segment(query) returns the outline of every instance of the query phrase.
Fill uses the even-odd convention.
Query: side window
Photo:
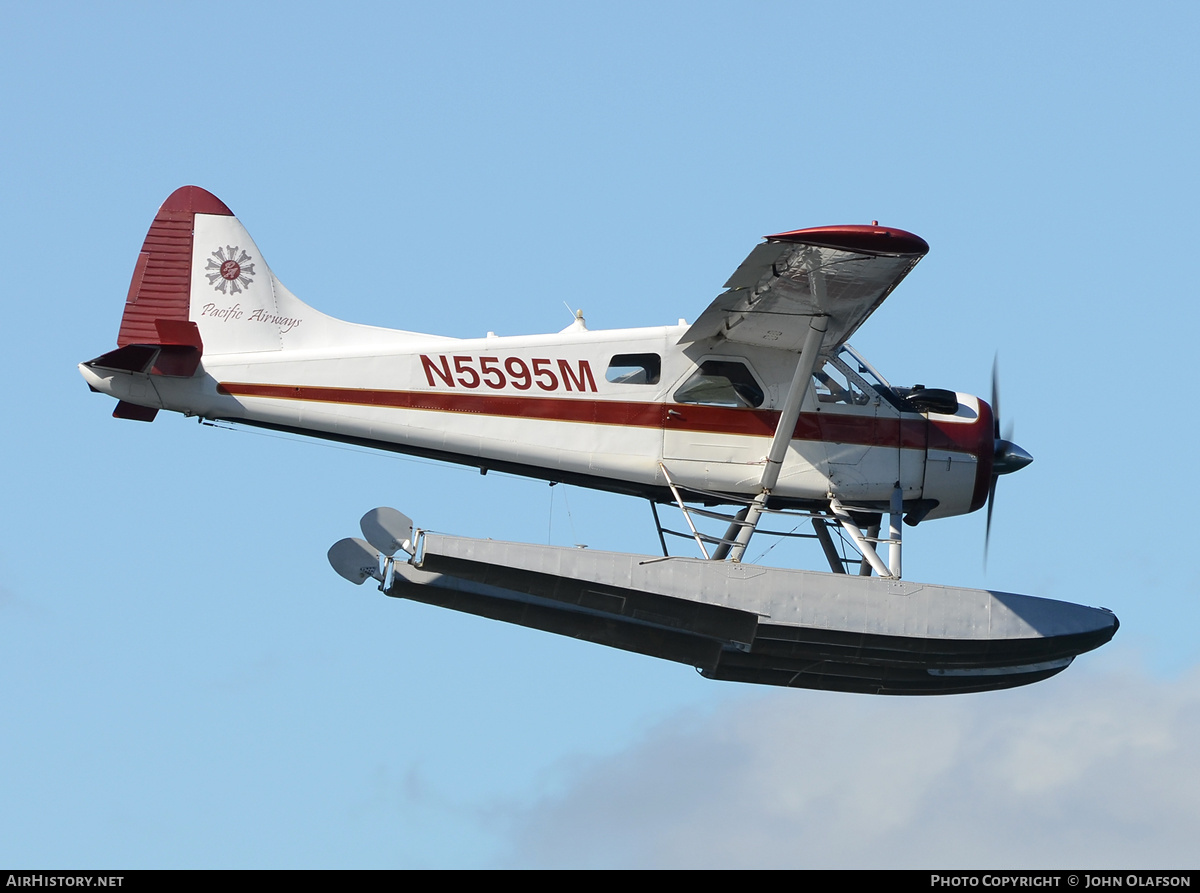
[[[676,402],[684,403],[749,408],[760,407],[764,400],[764,393],[746,365],[738,361],[706,360],[674,393],[673,398]]]
[[[661,359],[658,354],[644,353],[640,354],[624,354],[612,356],[606,372],[606,380],[611,383],[624,384],[655,384],[659,382],[661,369]]]

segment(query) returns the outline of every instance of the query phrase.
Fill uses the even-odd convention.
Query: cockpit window
[[[812,375],[818,403],[827,404],[840,404],[858,406],[868,405],[872,399],[860,378],[852,373],[850,368],[837,357],[830,359]]]
[[[760,407],[764,401],[764,392],[744,363],[724,360],[707,360],[675,391],[673,399],[677,402],[684,403],[749,408]]]
[[[626,354],[613,356],[606,372],[606,380],[612,383],[625,384],[657,384],[660,378],[661,368],[661,359],[658,354],[650,353]]]

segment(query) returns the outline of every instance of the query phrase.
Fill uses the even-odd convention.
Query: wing
[[[768,236],[767,241],[757,246],[724,285],[728,290],[718,296],[682,337],[683,343],[712,338],[788,350],[799,350],[808,328],[808,317],[827,314],[829,321],[822,352],[828,353],[839,348],[880,304],[928,251],[928,243],[912,233],[888,227],[855,225],[805,229]]]

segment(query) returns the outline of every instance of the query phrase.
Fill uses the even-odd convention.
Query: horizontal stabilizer
[[[133,343],[125,344],[88,362],[88,366],[117,371],[179,377],[192,377],[198,369],[203,351],[203,346],[197,324],[187,320],[156,319],[154,323],[154,337],[144,343]]]
[[[155,418],[159,410],[152,407],[146,407],[124,401],[119,401],[112,414],[114,418],[127,419],[148,422],[152,422]]]

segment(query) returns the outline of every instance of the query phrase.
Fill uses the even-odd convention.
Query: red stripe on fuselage
[[[653,403],[564,399],[517,395],[456,394],[428,391],[405,391],[306,386],[287,386],[222,382],[220,389],[231,395],[330,403],[548,420],[648,427],[662,427],[665,405]]]
[[[770,438],[774,433],[780,413],[771,411],[695,405],[513,395],[464,394],[435,391],[409,391],[224,382],[219,385],[220,392],[236,396],[472,414],[553,421],[654,428]],[[792,439],[925,450],[927,433],[935,429],[923,418],[879,418],[828,412],[809,412],[800,414]],[[979,423],[945,427],[962,430],[961,445],[946,448],[974,452],[970,445],[979,441],[973,434]],[[939,441],[960,440],[952,435],[939,437]]]

